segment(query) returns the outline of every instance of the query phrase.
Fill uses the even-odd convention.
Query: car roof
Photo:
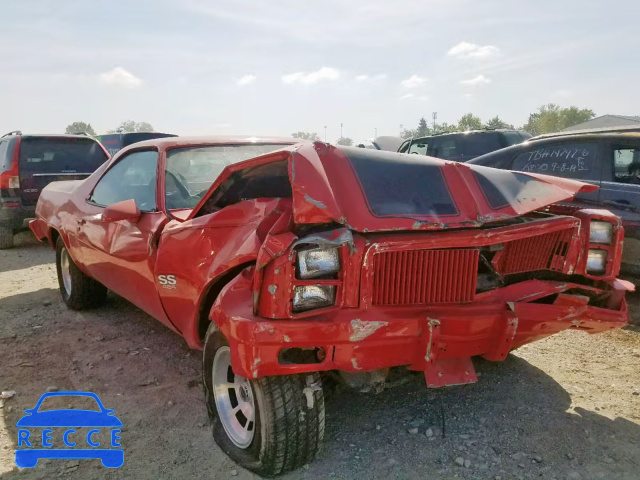
[[[576,134],[557,136],[552,136],[541,138],[538,137],[529,139],[522,143],[509,148],[517,147],[524,148],[528,145],[534,144],[553,143],[561,142],[566,143],[574,141],[595,140],[600,140],[605,139],[609,140],[624,139],[640,139],[640,132],[617,132],[615,133],[598,133]]]
[[[479,164],[483,165],[485,160],[510,152],[516,152],[521,150],[525,150],[533,146],[540,145],[546,145],[560,143],[565,143],[604,140],[614,140],[635,139],[640,140],[640,132],[631,133],[631,132],[625,133],[576,134],[568,135],[564,135],[555,137],[535,138],[529,139],[522,143],[511,146],[488,153],[470,160],[466,163],[475,164]]]
[[[16,134],[13,132],[9,132],[11,133],[1,136],[0,138],[6,138],[21,137],[22,139],[31,138],[68,138],[91,139],[97,142],[97,139],[92,136],[88,134],[24,134],[20,133]]]
[[[421,137],[416,137],[411,140],[413,140],[412,143],[430,139],[430,138],[439,137],[450,135],[463,135],[485,133],[497,133],[514,132],[518,132],[522,130],[514,129],[482,129],[480,130],[473,130],[461,132],[448,132],[438,133]],[[406,138],[403,142],[403,144],[412,139]]]
[[[126,151],[132,148],[148,147],[151,146],[161,149],[202,145],[226,145],[233,144],[240,145],[263,144],[272,144],[292,145],[296,143],[304,142],[304,140],[286,137],[262,136],[223,135],[217,136],[183,136],[155,138],[135,143],[126,147]]]
[[[636,133],[640,132],[640,126],[628,125],[630,126],[625,126],[609,127],[586,129],[566,131],[561,131],[538,135],[532,138],[537,139],[541,139],[555,137],[563,137],[571,135],[579,135],[616,133]]]

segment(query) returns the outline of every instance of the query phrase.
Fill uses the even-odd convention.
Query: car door
[[[143,149],[129,152],[115,162],[98,181],[85,204],[81,205],[76,219],[77,229],[73,240],[78,259],[92,277],[154,317],[171,327],[162,306],[155,286],[154,273],[157,250],[157,238],[167,220],[166,215],[157,209],[158,150]],[[105,221],[102,216],[105,208],[116,203],[133,199],[142,215],[135,223],[127,220]]]
[[[640,141],[617,140],[605,145],[605,158],[606,164],[603,174],[603,179],[599,195],[600,202],[603,207],[610,210],[622,219],[625,230],[625,237],[623,255],[623,272],[636,276],[640,274]]]
[[[511,170],[551,175],[578,180],[600,186],[602,181],[604,146],[601,141],[591,139],[579,140],[571,139],[567,141],[558,141],[533,144],[530,148],[521,151],[513,159]],[[593,208],[597,206],[599,201],[599,195],[597,191],[578,194],[574,202],[587,207]]]

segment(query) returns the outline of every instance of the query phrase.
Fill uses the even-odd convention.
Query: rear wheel
[[[4,227],[0,227],[0,249],[5,249],[12,248],[14,243],[14,236],[13,232],[11,228]]]
[[[74,310],[80,310],[90,308],[98,305],[104,301],[108,290],[103,285],[89,277],[80,270],[72,260],[64,243],[61,237],[58,237],[56,244],[56,263],[59,286],[63,300],[68,307]]]
[[[264,476],[273,476],[297,469],[313,460],[320,447],[324,433],[324,402],[320,377],[317,373],[264,377],[254,380],[244,378],[234,373],[231,366],[231,350],[225,338],[212,322],[208,330],[205,341],[203,359],[203,382],[209,415],[213,425],[213,438],[226,454],[243,467]]]

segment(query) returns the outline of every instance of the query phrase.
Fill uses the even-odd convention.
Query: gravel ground
[[[212,441],[200,381],[200,352],[190,351],[179,337],[124,300],[110,293],[106,306],[89,312],[72,312],[63,305],[57,287],[53,252],[26,233],[20,235],[16,249],[0,251],[0,389],[17,391],[0,409],[0,478],[138,478],[258,478],[231,462]],[[592,336],[579,332],[567,332],[519,349],[501,364],[474,360],[480,378],[478,384],[427,391],[419,379],[375,396],[339,390],[328,400],[325,446],[314,464],[281,478],[288,479],[362,478],[439,479],[461,478],[468,479],[640,479],[640,327],[632,325],[621,330]],[[43,460],[33,469],[16,469],[13,458],[18,436],[15,425],[25,408],[32,408],[46,388],[94,391],[123,422],[124,467],[117,470],[104,469],[98,460]],[[630,299],[634,322],[639,322],[640,297],[634,294]]]

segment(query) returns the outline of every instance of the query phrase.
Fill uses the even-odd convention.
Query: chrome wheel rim
[[[255,430],[255,403],[250,381],[232,372],[230,350],[227,345],[219,348],[214,357],[212,371],[212,381],[215,403],[219,418],[228,437],[239,448],[246,449],[253,441]]]
[[[63,248],[61,252],[60,267],[61,265],[61,274],[64,288],[66,295],[71,295],[72,285],[70,270],[70,258],[66,249],[67,248]]]

